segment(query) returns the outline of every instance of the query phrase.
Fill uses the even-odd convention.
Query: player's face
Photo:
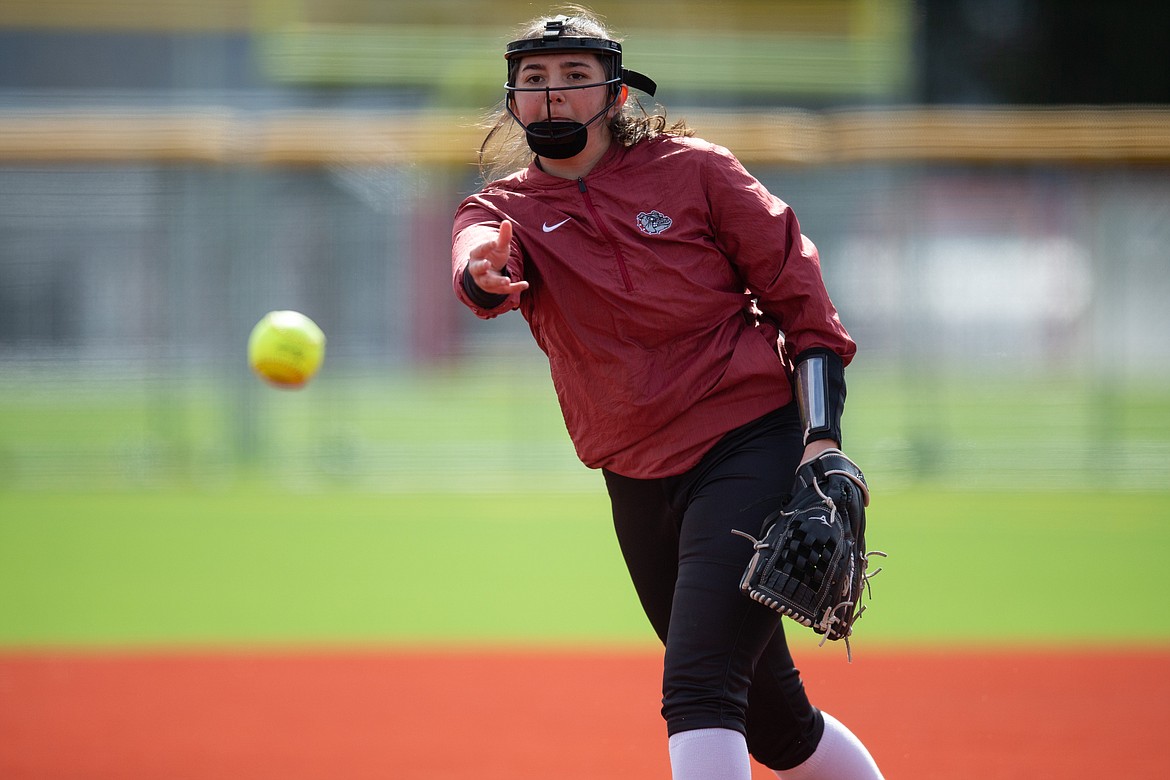
[[[540,89],[532,92],[519,91],[514,93],[514,109],[525,126],[533,122],[547,121],[551,113],[552,120],[587,122],[603,109],[609,98],[609,89],[605,86],[576,89],[558,89],[564,87],[574,87],[606,81],[605,71],[599,56],[589,53],[563,53],[527,56],[521,61],[516,77],[516,86],[525,89]]]

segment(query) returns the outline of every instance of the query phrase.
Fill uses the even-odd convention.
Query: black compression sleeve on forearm
[[[825,348],[810,348],[799,353],[795,359],[794,387],[799,407],[805,444],[815,440],[830,439],[841,445],[841,420],[845,403],[846,391],[843,360],[834,352]]]
[[[463,272],[461,281],[464,292],[475,305],[485,309],[491,309],[499,306],[506,301],[509,296],[505,294],[495,294],[484,291],[474,281],[466,267]],[[502,272],[507,275],[507,269]]]

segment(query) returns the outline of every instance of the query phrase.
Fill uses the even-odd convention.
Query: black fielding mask
[[[588,127],[602,117],[615,105],[621,92],[621,85],[625,83],[653,95],[656,89],[655,82],[642,74],[621,68],[621,45],[614,41],[598,38],[561,36],[569,17],[559,16],[546,23],[542,38],[521,39],[507,44],[505,55],[509,68],[505,105],[507,111],[524,130],[527,143],[536,155],[551,159],[569,159],[583,151],[588,141]],[[553,54],[567,52],[585,52],[599,55],[605,67],[607,79],[603,82],[552,89],[548,87],[528,88],[514,86],[515,66],[521,57],[533,54]],[[604,108],[585,123],[551,119],[551,93],[571,89],[591,88],[607,85],[611,97]],[[524,125],[511,107],[514,92],[537,91],[545,93],[548,119]]]

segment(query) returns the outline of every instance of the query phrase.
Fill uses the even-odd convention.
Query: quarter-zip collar
[[[607,150],[589,172],[582,177],[568,179],[552,175],[541,169],[535,157],[527,169],[526,178],[534,184],[543,187],[563,187],[576,186],[580,179],[590,180],[615,164],[625,152],[624,147],[615,141],[611,143]]]

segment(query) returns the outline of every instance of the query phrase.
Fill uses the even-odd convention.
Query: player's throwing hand
[[[469,254],[467,272],[471,274],[472,281],[486,293],[508,295],[528,289],[528,282],[522,280],[514,282],[504,271],[509,256],[512,233],[512,222],[504,220],[494,241],[488,241],[472,248]]]

